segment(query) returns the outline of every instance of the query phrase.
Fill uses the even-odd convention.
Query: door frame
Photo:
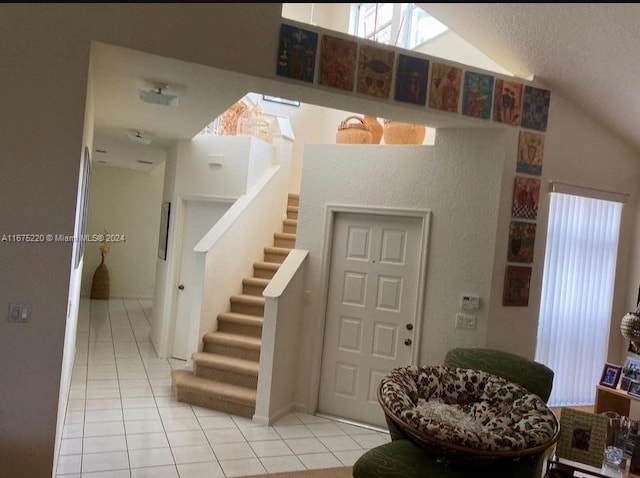
[[[206,195],[195,195],[178,193],[175,197],[175,209],[172,205],[172,212],[175,222],[175,227],[173,237],[169,237],[170,246],[172,251],[172,255],[166,257],[172,257],[166,283],[166,304],[167,322],[164,331],[164,357],[171,357],[177,319],[178,291],[177,287],[179,286],[182,263],[182,253],[187,202],[205,202],[231,205],[238,199],[233,197]],[[191,359],[188,357],[187,364],[191,365]],[[193,317],[188,321],[191,324]]]
[[[412,351],[411,364],[415,366],[418,362],[421,342],[421,328],[424,309],[424,293],[426,289],[426,270],[431,211],[426,209],[408,209],[328,204],[326,207],[323,240],[323,257],[321,261],[321,301],[319,318],[314,331],[318,339],[314,345],[315,349],[311,373],[309,400],[309,411],[313,413],[317,412],[320,392],[322,363],[324,344],[331,260],[335,222],[337,214],[350,213],[371,216],[372,219],[380,215],[408,218],[416,218],[421,220],[420,246],[419,255],[417,295],[414,322],[414,346]]]

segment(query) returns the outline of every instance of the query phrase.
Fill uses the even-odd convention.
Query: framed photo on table
[[[600,468],[603,462],[603,454],[605,447],[609,421],[607,417],[603,415],[580,411],[572,408],[562,407],[560,415],[560,435],[557,446],[556,457],[564,458]]]
[[[631,381],[627,393],[632,396],[639,397],[640,397],[640,381]]]
[[[621,375],[622,367],[611,363],[605,363],[600,381],[600,385],[615,389],[617,386]]]

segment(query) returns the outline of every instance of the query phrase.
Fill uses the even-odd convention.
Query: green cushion
[[[444,365],[462,368],[472,368],[499,376],[522,386],[539,397],[546,402],[550,395],[553,383],[554,371],[542,364],[508,352],[493,349],[473,348],[454,348],[447,353],[444,360]]]
[[[353,466],[353,478],[479,478],[529,478],[542,476],[542,468],[544,460],[540,457],[527,457],[515,462],[509,462],[502,464],[497,468],[481,470],[470,468],[453,468],[438,462],[418,446],[407,440],[397,440],[372,449],[365,453]]]

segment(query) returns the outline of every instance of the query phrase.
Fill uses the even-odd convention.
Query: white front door
[[[422,245],[422,218],[417,217],[351,213],[338,213],[335,220],[331,255],[321,377],[318,407],[319,412],[368,424],[384,426],[384,416],[377,398],[377,390],[380,379],[393,368],[410,364],[415,340],[414,336]]]

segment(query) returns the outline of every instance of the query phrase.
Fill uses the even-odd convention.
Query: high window
[[[448,28],[413,3],[355,3],[352,30],[354,35],[381,43],[411,49],[435,37],[448,30]]]
[[[554,385],[549,401],[551,406],[593,405],[595,397],[595,386],[599,381],[603,365],[606,361],[608,338],[610,327],[614,282],[622,206],[627,197],[613,193],[605,193],[554,183],[554,190],[551,194],[537,341],[536,360],[549,366],[554,372]]]

